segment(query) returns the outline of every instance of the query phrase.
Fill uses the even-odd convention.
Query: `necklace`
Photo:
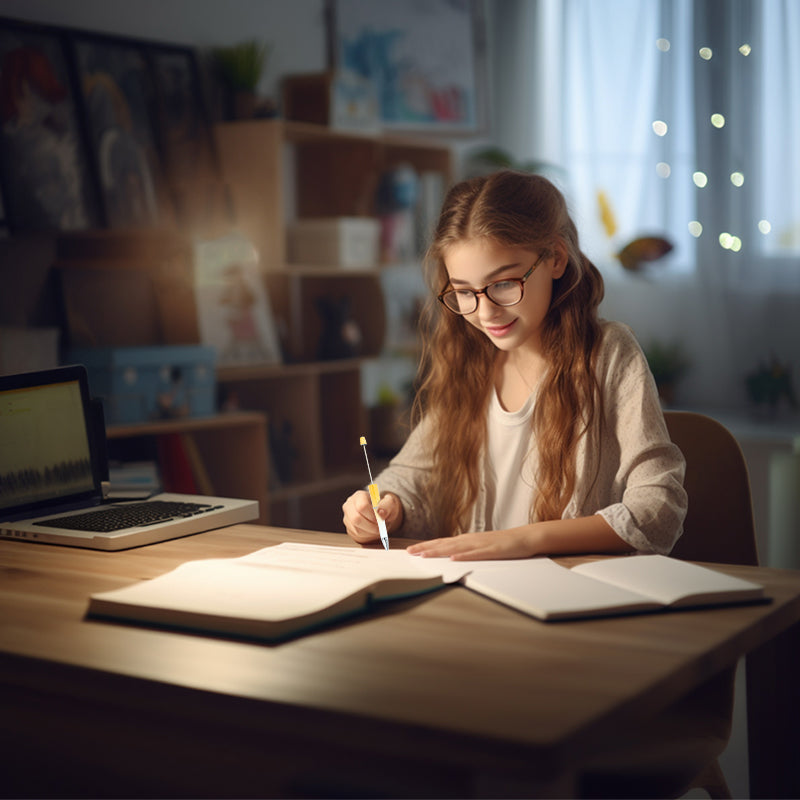
[[[533,388],[526,378],[523,372],[520,368],[518,363],[518,359],[514,358],[512,362],[512,365],[530,393],[533,393]]]

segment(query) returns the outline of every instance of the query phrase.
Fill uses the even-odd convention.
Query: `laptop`
[[[91,399],[86,368],[78,365],[0,377],[0,538],[105,550],[119,550],[162,541],[256,519],[258,515],[258,501],[171,493],[161,493],[138,502],[110,503],[104,498],[104,480],[108,475],[105,429],[97,410],[98,402]]]

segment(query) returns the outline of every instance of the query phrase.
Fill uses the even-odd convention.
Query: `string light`
[[[657,120],[652,123],[652,128],[655,134],[662,137],[666,135],[668,128],[667,124],[663,121]]]
[[[703,188],[707,185],[708,181],[708,177],[704,172],[700,171],[695,171],[692,176],[692,180],[698,188]]]
[[[719,235],[719,243],[722,248],[728,250],[735,252],[739,252],[742,248],[742,242],[740,238],[727,232],[724,232]]]
[[[710,47],[702,47],[699,51],[700,56],[703,60],[708,61],[712,59],[713,53]]]
[[[725,117],[721,114],[717,113],[711,114],[711,123],[715,128],[721,129],[726,123]]]

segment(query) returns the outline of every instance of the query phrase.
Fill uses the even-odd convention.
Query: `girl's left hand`
[[[419,542],[406,548],[409,553],[426,557],[448,557],[454,560],[479,560],[527,558],[538,554],[530,532],[523,530],[506,530],[468,533],[450,537]]]

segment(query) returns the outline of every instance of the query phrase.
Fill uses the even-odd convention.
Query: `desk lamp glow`
[[[364,449],[365,458],[367,465],[370,481],[368,488],[373,508],[379,528],[380,538],[385,550],[389,550],[388,534],[385,521],[378,515],[378,506],[380,499],[379,489],[372,476],[366,449],[367,440],[364,436],[360,436],[360,444]]]

